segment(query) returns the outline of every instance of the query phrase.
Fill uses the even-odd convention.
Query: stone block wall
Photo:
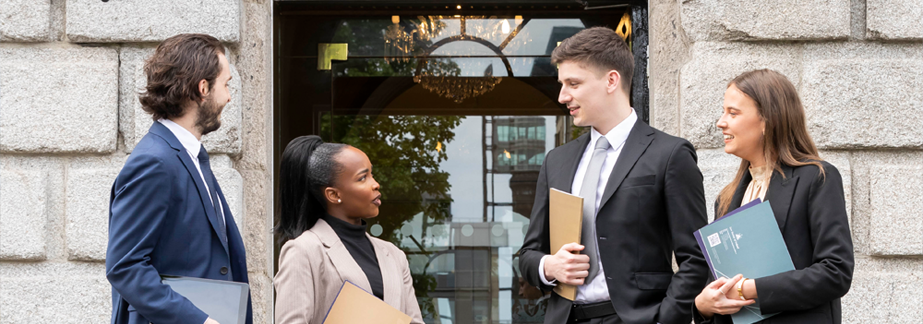
[[[111,300],[104,264],[107,235],[109,189],[118,170],[153,121],[141,110],[135,94],[144,86],[142,63],[160,41],[179,32],[209,33],[225,43],[233,71],[232,102],[224,111],[222,128],[202,140],[214,158],[214,169],[242,233],[247,252],[255,324],[271,322],[272,105],[271,0],[179,0],[123,1],[75,0],[4,0],[0,2],[0,306],[0,323],[103,323],[109,320]],[[923,31],[923,3],[918,0],[737,0],[649,0],[651,123],[662,130],[689,139],[697,148],[709,203],[730,179],[740,160],[724,153],[716,123],[727,81],[744,71],[770,67],[788,76],[800,92],[806,108],[809,128],[825,159],[837,166],[843,177],[857,261],[852,290],[843,300],[844,322],[923,323],[923,203]]]
[[[143,63],[160,41],[179,33],[207,33],[224,42],[232,69],[231,102],[222,113],[222,128],[202,139],[212,158],[212,166],[244,238],[248,258],[255,323],[271,323],[271,174],[271,55],[271,2],[263,0],[171,1],[27,0],[4,0],[0,2],[0,306],[0,323],[108,323],[111,310],[111,288],[105,277],[105,257],[108,234],[108,208],[111,185],[135,144],[146,134],[153,121],[141,108],[136,95],[144,86]]]
[[[851,291],[843,298],[843,323],[923,323],[923,184],[923,12],[923,2],[916,0],[818,0],[794,1],[650,0],[651,45],[650,50],[651,123],[657,128],[688,139],[696,146],[710,208],[719,191],[731,180],[741,160],[724,153],[720,130],[715,125],[720,116],[726,83],[744,71],[767,67],[786,75],[798,89],[806,110],[807,125],[824,158],[837,167],[842,175],[857,262]]]

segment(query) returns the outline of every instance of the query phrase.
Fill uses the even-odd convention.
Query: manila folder
[[[407,324],[411,322],[411,317],[405,314],[350,282],[345,281],[326,316],[323,322],[325,324],[351,324],[358,323],[381,324]]]
[[[583,198],[565,192],[557,189],[551,188],[550,194],[549,211],[550,245],[550,253],[554,254],[564,245],[568,243],[580,243],[581,241]],[[573,301],[576,296],[576,286],[559,283],[554,288],[554,292],[566,299]]]

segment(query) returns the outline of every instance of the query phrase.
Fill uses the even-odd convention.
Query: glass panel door
[[[536,182],[546,152],[586,131],[573,126],[565,108],[557,102],[559,86],[549,55],[560,41],[587,27],[602,25],[616,28],[629,9],[534,11],[523,14],[484,11],[468,15],[380,10],[351,15],[284,15],[279,18],[278,97],[281,148],[296,135],[319,134],[327,141],[351,144],[368,154],[383,195],[379,216],[369,222],[369,234],[394,243],[407,254],[419,303],[426,323],[542,323],[549,295],[526,283],[519,272],[518,253],[530,220]],[[330,70],[318,70],[318,63],[328,59],[317,51],[321,44],[346,44],[346,60],[330,60]]]

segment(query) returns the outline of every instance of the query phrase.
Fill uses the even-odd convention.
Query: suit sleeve
[[[410,316],[411,318],[411,324],[424,324],[419,304],[416,298],[411,272],[409,268],[409,263],[404,253],[395,247],[394,249],[402,259],[401,265],[403,282],[402,285],[402,312]]]
[[[700,313],[695,304],[694,299],[692,306],[693,322],[695,324],[713,324],[718,322],[716,318],[724,315],[714,314],[713,318],[707,319]],[[712,275],[710,269],[707,268],[707,278],[706,285],[716,280]],[[713,210],[717,213],[719,205],[717,199],[714,203]]]
[[[279,259],[279,269],[274,280],[276,295],[276,302],[274,315],[276,324],[307,324],[312,323],[315,310],[315,305],[318,301],[315,289],[313,268],[310,263],[311,257],[307,247],[298,244],[294,240],[290,240],[282,248]]]
[[[552,157],[552,150],[545,160],[540,170],[536,185],[535,194],[535,198],[530,219],[530,224],[524,239],[523,245],[520,251],[519,261],[520,271],[523,278],[531,285],[537,287],[543,291],[551,291],[553,286],[545,285],[540,277],[540,265],[542,257],[550,253],[549,230],[548,224],[549,212],[549,191],[547,179],[547,168],[548,162]]]
[[[187,299],[161,282],[160,273],[152,266],[150,256],[157,245],[171,202],[173,177],[162,161],[153,157],[140,157],[126,165],[112,189],[110,211],[109,234],[106,262],[106,276],[113,288],[142,316],[153,323],[182,323],[199,324],[204,323],[208,316],[196,307]]]
[[[696,163],[696,155],[691,143],[683,141],[674,148],[668,163],[664,181],[664,192],[665,206],[670,234],[672,238],[674,255],[679,269],[673,276],[659,311],[659,323],[689,323],[692,319],[691,311],[695,297],[705,288],[708,272],[707,265],[692,233],[707,224],[706,204],[704,196],[703,177]]]
[[[822,161],[825,168],[825,178],[818,175],[810,187],[808,207],[808,212],[811,240],[814,246],[813,265],[802,269],[790,271],[767,277],[754,279],[762,313],[771,313],[810,309],[845,295],[850,288],[854,265],[853,246],[845,206],[845,200],[841,176],[836,168]]]
[[[695,304],[693,299],[692,310],[693,320],[693,324],[714,324],[718,323],[718,318],[722,316],[726,316],[727,315],[714,314],[711,318],[707,319],[700,313]],[[709,274],[707,276],[707,282],[710,283],[715,280],[709,270]]]

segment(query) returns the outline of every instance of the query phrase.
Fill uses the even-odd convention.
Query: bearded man
[[[229,83],[231,76],[223,45],[212,36],[200,34],[181,34],[170,38],[161,43],[144,67],[147,83],[146,90],[140,97],[143,108],[155,120],[149,131],[138,143],[112,186],[110,199],[109,236],[106,261],[106,276],[112,286],[112,323],[218,323],[161,281],[161,274],[243,282],[248,282],[244,245],[224,196],[210,168],[208,153],[201,143],[202,136],[219,128],[221,111],[230,101]],[[247,323],[252,323],[252,308],[248,300]]]

